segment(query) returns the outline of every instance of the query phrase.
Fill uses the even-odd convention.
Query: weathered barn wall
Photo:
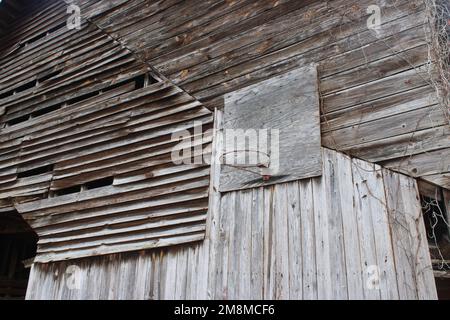
[[[323,177],[228,193],[219,196],[216,192],[211,198],[206,241],[197,244],[125,254],[120,254],[63,262],[33,265],[27,295],[27,299],[436,299],[436,293],[417,188],[415,180],[360,160],[351,159],[336,152],[324,149]],[[379,270],[379,285],[370,286],[374,270]]]
[[[36,261],[44,262],[171,245],[204,239],[209,183],[209,166],[204,163],[180,165],[173,163],[171,153],[178,140],[171,139],[173,133],[182,132],[184,141],[203,134],[194,130],[194,121],[203,124],[203,131],[212,126],[213,114],[194,98],[171,83],[154,76],[149,67],[133,58],[128,50],[91,26],[77,31],[66,29],[65,3],[48,1],[49,5],[45,10],[37,11],[32,21],[25,20],[18,33],[9,33],[2,39],[1,46],[13,46],[0,59],[2,71],[0,79],[0,207],[3,211],[18,212],[27,220],[39,237]],[[212,140],[206,134],[197,144],[206,148]]]
[[[141,0],[128,1],[120,0],[100,4],[89,0],[79,0],[83,15],[105,32],[112,35],[127,47],[133,50],[176,84],[209,106],[221,106],[224,94],[314,62],[318,64],[322,102],[322,129],[323,145],[393,169],[449,188],[450,149],[448,105],[438,106],[435,88],[432,84],[433,59],[427,7],[434,0],[336,0],[332,1],[264,0],[260,1],[246,0],[235,1],[205,0],[184,1],[176,0],[148,2]],[[381,11],[381,26],[375,30],[367,28],[371,13],[367,9],[377,4]]]
[[[0,160],[0,206],[2,210],[33,209],[29,202],[46,199],[50,193],[82,184],[97,176],[108,177],[134,168],[121,161],[121,152],[136,147],[141,148],[132,161],[145,158],[150,145],[144,142],[140,145],[126,144],[112,157],[88,153],[113,137],[128,142],[130,123],[122,112],[118,118],[99,109],[115,110],[117,96],[134,97],[129,87],[114,87],[119,83],[150,72],[159,83],[149,85],[156,90],[154,102],[172,104],[174,91],[211,107],[222,107],[224,94],[311,63],[318,64],[321,100],[323,145],[444,186],[449,187],[449,130],[447,112],[438,105],[434,87],[430,84],[427,9],[423,0],[366,0],[304,1],[295,0],[185,1],[181,0],[147,1],[141,0],[79,1],[84,19],[80,30],[66,30],[66,4],[58,0],[48,0],[40,7],[10,24],[0,42],[0,113],[1,117]],[[34,265],[28,292],[28,298],[147,298],[190,297],[225,298],[241,297],[290,298],[435,298],[435,293],[426,244],[414,180],[388,172],[376,166],[326,151],[323,177],[244,192],[228,193],[211,203],[206,240],[195,245],[55,263]],[[77,218],[79,212],[66,209],[56,215],[53,210],[29,212],[30,222],[35,216],[55,223],[65,232],[75,225],[62,216]],[[92,221],[76,227],[109,236],[116,232],[108,227],[129,218],[128,209],[120,208],[120,214],[102,221],[100,227]],[[81,290],[69,290],[65,278],[68,265],[81,265]],[[382,10],[380,30],[367,29],[367,6],[378,4]],[[367,290],[368,266],[379,266],[382,276],[379,290]],[[61,168],[30,178],[23,175],[59,160]],[[96,209],[81,218],[98,219],[104,202],[88,201]],[[146,204],[135,199],[138,204],[132,214],[151,216]],[[153,129],[154,123],[147,127],[138,120],[136,137]],[[203,188],[199,195],[206,202],[207,178],[202,176]],[[173,89],[169,97],[158,89],[162,83]],[[65,104],[74,101],[80,109],[73,110]],[[141,172],[144,176],[150,169],[144,164]],[[106,117],[101,125],[91,120]],[[49,151],[53,145],[59,148],[56,154]],[[128,192],[121,200],[130,200]],[[153,183],[151,176],[144,183]],[[66,235],[60,245],[65,247]]]

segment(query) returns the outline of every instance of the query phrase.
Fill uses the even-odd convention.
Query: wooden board
[[[317,176],[321,175],[321,166],[319,104],[316,66],[313,65],[297,69],[284,74],[226,95],[225,100],[223,133],[225,137],[223,153],[224,163],[220,179],[220,188],[222,192],[278,183]],[[228,166],[227,158],[230,152],[246,150],[253,152],[258,151],[269,155],[270,166],[259,175],[233,166]],[[270,180],[262,181],[262,174],[270,175]],[[262,139],[266,139],[266,147],[261,143]],[[259,168],[250,168],[259,173]],[[242,130],[243,134],[238,134],[238,130]]]

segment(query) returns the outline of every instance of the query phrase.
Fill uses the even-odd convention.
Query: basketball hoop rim
[[[261,168],[263,167],[268,168],[270,165],[270,154],[269,154],[265,152],[256,150],[238,149],[239,150],[235,150],[224,152],[222,153],[219,158],[219,162],[223,165],[239,168]],[[268,160],[268,161],[267,165],[260,163],[262,164],[248,165],[232,165],[224,163],[224,157],[229,154],[235,153],[237,152],[246,152],[251,153],[262,154],[266,156]]]

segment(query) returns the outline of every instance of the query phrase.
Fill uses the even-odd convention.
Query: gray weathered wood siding
[[[27,298],[306,298],[370,298],[377,299],[418,298],[431,299],[436,297],[415,180],[386,170],[390,169],[449,187],[450,145],[447,106],[440,106],[429,76],[435,75],[429,55],[427,9],[423,0],[236,0],[153,0],[78,0],[83,18],[81,29],[67,30],[67,4],[58,0],[47,0],[23,10],[24,15],[1,27],[0,63],[0,212],[20,211],[40,234],[38,262],[81,257],[70,262],[34,263]],[[323,177],[217,195],[217,170],[204,167],[186,169],[183,174],[158,166],[169,158],[153,158],[162,148],[163,136],[152,136],[163,124],[170,133],[179,122],[200,118],[212,126],[211,108],[221,108],[226,94],[313,63],[318,67],[323,155]],[[65,277],[68,265],[80,266],[81,290],[69,290]],[[380,30],[367,29],[368,5],[379,5],[382,10]],[[89,191],[85,184],[113,176],[113,185]],[[173,216],[178,227],[167,233],[167,220],[153,220],[156,215]],[[368,289],[375,269],[381,274],[378,290]],[[136,88],[138,76],[149,74],[143,88]],[[76,195],[57,195],[75,187],[84,189]],[[355,160],[330,150],[334,149],[364,160]],[[139,250],[167,244],[173,248]],[[80,258],[99,254],[112,254],[101,257]],[[177,245],[188,240],[196,244]],[[169,242],[153,241],[155,236]],[[135,249],[135,253],[115,253]],[[215,187],[208,192],[211,179]]]
[[[241,0],[237,1],[205,0],[184,1],[174,0],[147,2],[142,0],[97,2],[92,0],[78,0],[84,16],[138,54],[176,84],[210,107],[222,107],[224,95],[233,91],[311,63],[318,63],[320,92],[322,100],[322,144],[329,148],[342,151],[366,160],[449,188],[450,149],[448,105],[438,105],[435,89],[430,83],[433,74],[433,50],[429,47],[430,33],[427,11],[424,0],[337,0],[330,1],[314,0]],[[378,5],[381,10],[381,27],[377,30],[368,29],[367,24],[370,15],[366,9],[371,5]]]
[[[202,131],[212,127],[213,114],[193,97],[171,83],[155,75],[149,66],[136,60],[128,50],[94,27],[85,25],[79,30],[67,30],[65,4],[61,1],[48,1],[46,7],[33,13],[28,20],[18,21],[18,31],[4,35],[0,47],[7,49],[0,58],[0,209],[4,211],[19,212],[39,236],[36,262],[45,262],[171,245],[202,240],[205,234],[210,168],[206,163],[177,165],[172,162],[171,151],[178,142],[172,139],[172,133],[186,132],[185,141],[190,141],[194,135],[201,135],[193,129],[194,121],[203,124]],[[198,143],[207,156],[212,136],[205,135]]]
[[[323,176],[265,187],[211,195],[206,239],[201,243],[161,249],[62,262],[33,265],[27,295],[27,299],[436,299],[436,291],[415,179],[383,169],[376,165],[350,158],[331,150],[323,149]],[[379,273],[379,284],[370,285],[374,270]]]
[[[223,126],[224,144],[221,156],[223,166],[220,178],[220,191],[233,191],[242,189],[291,181],[318,176],[322,174],[320,118],[320,106],[317,83],[317,70],[315,65],[309,65],[231,93],[225,96],[225,100]],[[244,171],[238,165],[249,164],[256,164],[266,155],[268,164],[265,168],[251,167]],[[271,176],[268,180],[264,181],[261,176]],[[230,163],[226,166],[228,158]]]

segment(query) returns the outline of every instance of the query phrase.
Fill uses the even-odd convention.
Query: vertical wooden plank
[[[65,270],[65,264],[64,266],[60,264],[55,264],[51,266],[51,267],[53,275],[52,279],[51,288],[52,292],[48,292],[48,299],[58,299],[61,295],[61,291],[63,292],[69,288],[66,285],[66,280],[64,272]]]
[[[44,271],[40,280],[39,290],[40,292],[39,296],[40,296],[39,300],[49,300],[51,299],[51,295],[53,288],[53,282],[52,278],[54,277],[55,271],[55,265],[42,265],[41,267]]]
[[[394,258],[391,235],[389,224],[387,203],[384,190],[385,186],[384,185],[380,166],[374,165],[369,165],[366,162],[367,168],[371,167],[375,170],[367,186],[369,192],[369,197],[371,200],[371,213],[376,236],[376,247],[377,259],[380,270],[380,277],[381,299],[388,300],[399,299]]]
[[[354,188],[353,188],[358,227],[358,233],[361,252],[361,263],[363,274],[363,287],[364,299],[369,300],[377,300],[381,299],[381,291],[378,283],[369,283],[371,279],[371,268],[379,268],[376,255],[375,234],[370,211],[369,199],[369,195],[365,186],[367,182],[367,177],[374,169],[367,171],[359,166],[361,162],[354,162],[357,160],[352,160],[352,168]]]
[[[138,286],[134,293],[134,300],[150,300],[150,277],[152,273],[151,264],[151,253],[144,251],[139,252],[139,253],[136,265],[136,282]]]
[[[427,239],[426,232],[421,206],[419,193],[417,184],[415,180],[406,176],[400,175],[400,183],[408,187],[403,189],[402,196],[404,197],[406,206],[405,213],[410,216],[407,220],[409,225],[409,229],[413,240],[412,243],[412,249],[416,252],[415,261],[415,273],[417,285],[418,298],[422,300],[435,300],[438,298],[436,289],[435,282]]]
[[[150,295],[151,299],[155,300],[162,299],[161,287],[163,286],[162,280],[163,276],[162,267],[161,269],[162,264],[162,260],[164,256],[164,250],[160,250],[156,251],[152,251],[152,264],[151,271],[152,269],[151,278],[151,290]]]
[[[62,281],[61,280],[63,273],[64,275],[63,270],[65,270],[65,268],[60,264],[53,264],[49,266],[50,273],[46,278],[47,292],[46,290],[45,295],[47,300],[51,300],[55,299],[55,290]],[[78,299],[80,299],[81,295],[77,295]]]
[[[369,268],[378,268],[379,272],[379,284],[381,299],[399,299],[398,291],[390,230],[384,187],[382,176],[381,167],[362,161],[353,159],[354,168],[354,172],[358,175],[360,198],[363,208],[362,214],[368,217],[370,217],[371,221],[365,220],[364,232],[373,233],[373,247],[369,247],[374,251],[374,264],[368,263]],[[371,223],[373,231],[367,230],[367,226]]]
[[[103,259],[96,259],[89,264],[88,277],[88,282],[91,283],[96,283],[90,289],[87,293],[88,299],[94,300],[99,297],[100,297],[100,291],[103,284],[104,277],[103,276],[104,273],[101,267],[104,262],[104,257],[100,257]]]
[[[348,299],[355,299],[359,300],[364,298],[363,291],[363,284],[360,247],[357,220],[355,209],[355,202],[353,192],[352,164],[350,158],[340,153],[336,153],[336,166],[338,169],[336,172],[336,177],[339,182],[339,197],[342,219],[343,234],[345,258],[345,266],[347,277]]]
[[[383,170],[383,175],[388,211],[389,224],[391,229],[393,249],[396,268],[396,274],[400,299],[404,299],[409,300],[418,298],[417,293],[417,285],[415,275],[415,253],[412,247],[412,239],[409,230],[409,225],[407,221],[408,216],[406,212],[406,208],[408,199],[403,199],[403,190],[405,187],[400,180],[400,175],[388,170]]]
[[[115,256],[114,263],[116,267],[116,271],[114,275],[112,276],[115,278],[114,295],[114,300],[120,300],[121,290],[122,292],[121,287],[123,272],[123,263],[121,258],[121,254],[115,254]]]
[[[215,299],[228,299],[228,290],[229,250],[231,239],[231,229],[234,222],[234,193],[232,192],[223,195],[221,198],[221,207],[219,223],[219,227],[220,233],[218,251],[217,251],[215,264],[218,271],[216,277]]]
[[[185,250],[186,250],[187,263],[186,264],[185,296],[185,300],[195,300],[197,287],[198,278],[197,274],[199,266],[198,255],[195,255],[195,250],[196,246],[186,246]]]
[[[105,277],[104,286],[100,288],[100,293],[99,293],[103,300],[107,300],[109,295],[111,277],[109,276],[109,272],[112,264],[111,259],[112,261],[112,256],[105,256],[103,260],[104,266],[103,264],[102,271]]]
[[[119,269],[117,274],[118,278],[117,289],[117,294],[116,299],[119,300],[125,300],[127,295],[127,282],[132,280],[128,278],[129,268],[129,264],[127,260],[123,259],[123,256],[120,254],[118,254],[118,265]]]
[[[176,250],[176,266],[175,285],[174,296],[176,300],[181,300],[186,299],[186,291],[187,269],[187,256],[188,248],[184,247],[174,249],[176,248],[171,248],[168,250]]]
[[[80,278],[80,288],[71,289],[69,290],[76,292],[79,300],[87,300],[92,299],[90,294],[96,285],[96,283],[91,281],[93,274],[95,271],[95,267],[93,267],[93,263],[88,263],[89,261],[81,260],[75,265],[81,269],[81,272],[73,274],[72,276]],[[68,261],[66,267],[70,267],[71,263],[72,262]],[[65,270],[60,270],[60,272],[65,272]],[[120,293],[123,290],[119,290]]]
[[[63,300],[75,299],[74,298],[74,294],[73,296],[72,292],[73,291],[68,288],[67,284],[69,280],[69,276],[65,271],[61,276],[60,292],[58,296]],[[67,270],[67,265],[66,261],[61,263],[55,264],[43,264],[41,265],[46,267],[46,273],[53,273],[57,265],[59,267],[58,268],[63,270]],[[44,290],[43,286],[40,290]]]
[[[263,255],[264,261],[264,299],[268,300],[275,299],[275,279],[274,272],[275,268],[273,252],[274,234],[273,218],[274,206],[274,186],[264,187],[264,200],[264,251]]]
[[[135,300],[143,300],[145,295],[146,280],[146,276],[150,270],[144,267],[142,257],[143,251],[135,253],[133,266],[132,266],[134,277],[135,288],[127,290],[130,292],[130,299]],[[132,283],[128,285],[134,285]]]
[[[127,298],[125,298],[129,300],[132,299],[137,295],[136,292],[138,291],[142,291],[141,287],[145,286],[145,282],[138,282],[138,275],[141,271],[137,268],[139,264],[139,252],[134,252],[132,259],[128,262],[130,262],[129,269],[129,277],[131,277],[132,281],[128,281],[127,288]],[[146,273],[149,271],[147,270],[143,271],[142,272]],[[141,295],[139,299],[143,299]]]
[[[138,256],[137,252],[135,252],[129,257],[123,256],[126,271],[122,279],[123,283],[122,285],[124,289],[125,294],[122,295],[122,300],[127,300],[132,299],[135,294],[135,291],[139,289],[139,287],[144,283],[138,283],[136,275],[136,268]]]
[[[171,300],[175,299],[176,278],[177,270],[177,254],[172,250],[167,250],[163,256],[164,264],[161,270],[164,276],[161,280],[162,280],[163,286],[161,292],[161,299],[167,300]]]
[[[205,298],[214,298],[217,272],[218,267],[217,264],[218,247],[220,242],[220,233],[219,222],[221,213],[221,209],[220,205],[221,197],[219,190],[220,180],[220,169],[221,171],[220,157],[223,151],[223,111],[216,108],[214,114],[214,128],[212,145],[210,182],[208,214],[207,219],[207,226],[204,247],[200,249],[201,252],[199,264],[205,273],[207,269],[207,277],[206,282],[199,286],[199,290],[204,293],[200,295]]]
[[[224,194],[223,198],[219,192],[220,174],[221,167],[220,164],[220,157],[223,152],[223,111],[215,109],[214,136],[212,151],[213,152],[211,160],[213,166],[211,170],[211,181],[209,209],[209,226],[206,236],[207,240],[210,239],[209,263],[208,296],[212,299],[224,299],[226,295],[225,291],[227,280],[227,261],[228,243],[227,228],[229,228],[228,221],[228,209],[229,203],[224,202],[227,198]]]
[[[437,299],[437,295],[425,229],[417,184],[415,180],[411,178],[385,170],[383,174],[386,185],[386,191],[390,213],[391,227],[393,231],[393,240],[399,288],[401,294],[401,298],[408,299]]]
[[[44,286],[46,276],[47,278],[47,273],[52,272],[49,269],[49,265],[46,265],[37,263],[33,263],[31,268],[26,297],[27,300],[41,300],[45,299],[44,294],[45,296]]]
[[[299,186],[299,182],[294,182],[287,185],[287,214],[288,238],[288,250],[289,272],[289,286],[290,290],[289,294],[289,298],[295,300],[299,300],[303,298],[302,268],[303,252],[302,254],[301,215],[301,210]]]
[[[236,225],[241,224],[239,231],[240,235],[237,244],[241,244],[235,251],[239,258],[238,268],[239,272],[237,293],[238,299],[242,299],[247,300],[252,298],[251,291],[251,255],[252,251],[251,247],[252,231],[252,189],[238,192],[241,202],[241,211],[236,213]],[[239,221],[237,221],[238,217],[240,214]]]
[[[185,258],[184,273],[184,279],[180,280],[183,282],[183,294],[184,300],[191,299],[196,299],[191,297],[196,295],[195,289],[196,291],[197,276],[194,270],[198,270],[198,260],[193,256],[194,247],[190,245],[183,248]],[[180,285],[181,284],[177,283],[177,296],[179,291]]]
[[[145,286],[143,299],[147,300],[151,300],[152,299],[153,287],[152,277],[154,273],[153,266],[152,256],[151,252],[144,251],[146,253],[143,257],[145,269],[144,268],[146,274],[145,281]]]
[[[306,300],[313,300],[318,298],[317,286],[316,251],[315,244],[315,230],[313,193],[312,180],[309,179],[299,181],[299,196],[301,208],[300,210],[301,214],[301,241],[302,263],[303,297]]]
[[[242,231],[243,233],[242,224],[242,204],[241,192],[233,192],[230,198],[234,203],[234,210],[227,213],[230,217],[229,233],[228,262],[229,269],[228,270],[228,281],[227,283],[228,299],[232,300],[239,298],[238,292],[239,272],[240,274],[239,265],[239,250],[242,244]]]
[[[264,242],[264,219],[263,215],[264,211],[264,188],[258,188],[252,189],[251,216],[251,289],[251,298],[254,299],[259,300],[263,299],[263,288],[264,282],[263,277],[264,257],[263,259]]]
[[[327,195],[326,208],[326,214],[328,233],[328,244],[330,267],[330,278],[332,289],[332,295],[333,299],[348,299],[345,254],[343,234],[342,207],[342,194],[347,190],[341,190],[341,180],[339,174],[341,169],[337,160],[337,153],[323,148],[323,155],[324,159],[323,164],[324,167],[322,179],[322,191]]]
[[[209,248],[209,242],[207,243],[201,243],[194,246],[193,251],[193,265],[197,268],[193,277],[192,276],[192,281],[195,281],[195,283],[191,289],[192,293],[192,299],[208,299],[210,296],[207,285],[208,285],[208,270],[209,266],[207,264],[209,260],[209,254],[208,256]]]
[[[209,248],[210,242],[208,239],[207,241],[196,245],[195,254],[196,259],[197,257],[198,263],[197,287],[196,294],[196,298],[204,300],[210,298],[211,295],[208,288],[209,264]]]
[[[28,300],[36,300],[37,296],[37,292],[36,288],[38,283],[38,275],[40,274],[38,270],[38,265],[34,262],[31,266],[29,278],[27,286],[27,289],[25,299]]]
[[[116,295],[117,285],[117,274],[119,273],[117,259],[117,255],[111,255],[110,258],[110,262],[108,270],[109,278],[109,289],[107,293],[107,299],[110,300],[114,300]]]
[[[325,299],[333,299],[332,292],[331,265],[329,251],[330,253],[328,218],[328,212],[327,203],[329,200],[329,196],[326,192],[325,184],[327,183],[325,171],[321,178],[313,179],[314,214],[316,258],[317,281],[318,299],[324,300]],[[328,159],[324,159],[325,164]]]
[[[289,239],[288,235],[287,202],[287,192],[288,184],[284,183],[275,186],[274,191],[274,212],[273,216],[274,222],[274,233],[275,239],[273,248],[275,260],[275,299],[280,300],[284,300],[289,299],[289,272],[288,247]]]
[[[150,300],[154,300],[154,296],[155,284],[154,286],[155,278],[155,256],[154,251],[150,251],[152,252],[148,252],[148,263],[149,267],[148,276],[148,282],[146,286],[146,299]]]
[[[50,295],[53,289],[52,286],[52,278],[56,269],[56,265],[47,265],[42,269],[46,271],[45,272],[41,281],[41,287],[38,289],[42,291],[41,292],[40,299],[44,300],[48,300],[50,299]],[[65,296],[63,296],[63,299],[73,299],[77,297],[71,297],[70,295],[71,291],[65,290]]]

